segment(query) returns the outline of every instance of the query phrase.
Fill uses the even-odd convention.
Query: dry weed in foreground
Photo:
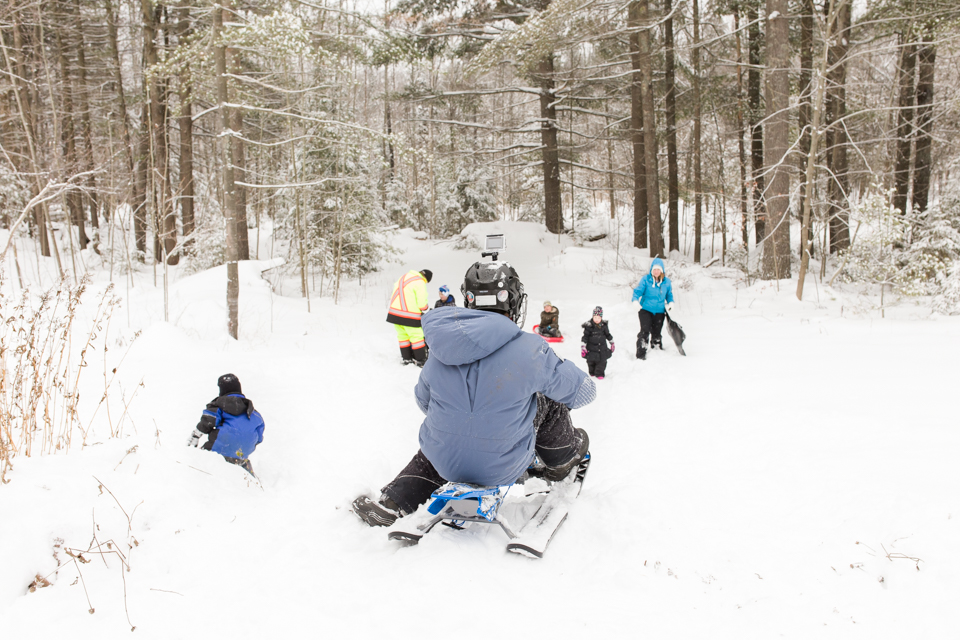
[[[93,419],[101,405],[106,404],[111,438],[120,435],[120,425],[115,427],[110,419],[108,396],[116,378],[116,368],[109,379],[106,372],[107,330],[112,313],[121,300],[114,295],[112,283],[101,295],[88,330],[80,332],[82,343],[74,341],[75,323],[82,298],[90,282],[86,277],[75,287],[62,278],[54,287],[37,296],[25,289],[17,300],[4,293],[4,278],[0,271],[0,483],[8,482],[6,475],[16,454],[27,456],[69,451],[77,430],[85,443]],[[89,365],[88,354],[97,349],[104,350],[104,393],[85,428],[81,423],[78,408],[80,382],[97,374]]]

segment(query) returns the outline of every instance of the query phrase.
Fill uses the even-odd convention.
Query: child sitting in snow
[[[559,310],[548,301],[543,302],[543,309],[538,330],[541,335],[549,337],[562,337],[559,327]]]
[[[588,373],[598,379],[604,379],[606,363],[616,348],[607,322],[602,319],[603,312],[602,307],[598,306],[594,309],[592,319],[582,324],[584,330],[581,347],[581,356],[586,359],[588,366]],[[607,340],[611,344],[607,348]]]
[[[200,436],[206,434],[209,438],[202,448],[222,455],[227,462],[239,465],[253,475],[253,470],[249,458],[258,444],[262,443],[265,424],[261,415],[254,408],[253,403],[242,394],[240,381],[234,374],[226,374],[218,378],[219,396],[207,404],[202,416],[189,441],[189,446],[198,446]]]

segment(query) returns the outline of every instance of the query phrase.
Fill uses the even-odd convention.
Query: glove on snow
[[[587,356],[587,349],[585,345],[582,345],[581,348],[581,356],[582,358],[586,358]]]
[[[202,434],[195,429],[191,435],[188,442],[188,446],[197,447],[199,443],[199,439]]]
[[[670,302],[665,305],[666,311],[669,313],[673,313],[674,303]]]
[[[641,308],[640,301],[638,300],[634,300],[632,301],[632,305],[638,312]]]

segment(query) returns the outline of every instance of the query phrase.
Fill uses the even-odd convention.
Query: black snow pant
[[[662,337],[661,333],[665,317],[665,313],[659,313],[655,314],[643,309],[639,311],[639,319],[641,328],[637,338],[637,350],[636,355],[638,359],[644,359],[646,354],[646,348],[648,342],[651,348],[658,348],[662,349]]]
[[[609,352],[602,352],[596,354],[588,353],[587,359],[588,373],[592,376],[605,376],[605,370],[609,356]]]
[[[549,467],[560,466],[570,461],[577,452],[579,444],[567,407],[538,393],[537,398],[537,411],[534,420],[534,427],[536,431],[536,453],[542,463]],[[419,506],[427,501],[435,490],[447,482],[437,471],[420,449],[412,459],[396,477],[382,489],[383,494],[393,500],[402,510],[404,514],[414,513]]]
[[[551,337],[562,337],[562,335],[558,329],[552,326],[548,326],[546,327],[540,327],[538,330],[542,336]]]

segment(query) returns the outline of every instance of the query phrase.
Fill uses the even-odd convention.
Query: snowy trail
[[[96,520],[100,539],[126,540],[126,519],[108,494],[100,494],[94,475],[134,514],[131,571],[126,574],[127,609],[138,636],[165,638],[325,633],[411,638],[451,631],[472,639],[519,630],[603,637],[632,632],[654,637],[947,637],[957,629],[953,605],[960,593],[959,476],[955,471],[960,439],[953,404],[960,339],[956,320],[841,319],[842,299],[797,303],[792,292],[760,284],[744,289],[690,267],[677,271],[677,317],[689,335],[685,359],[669,344],[640,363],[632,355],[638,325],[629,303],[631,271],[596,271],[611,252],[550,244],[527,225],[513,225],[503,257],[516,266],[531,298],[528,330],[546,298],[559,307],[566,340],[556,352],[579,363],[579,325],[601,304],[618,345],[596,403],[574,413],[574,422],[590,431],[594,462],[577,504],[542,561],[507,555],[499,529],[437,530],[412,549],[389,544],[383,530],[366,529],[349,511],[350,500],[361,492],[377,493],[415,451],[421,416],[411,397],[419,370],[399,366],[393,329],[382,320],[390,282],[407,268],[432,268],[431,296],[448,283],[459,303],[462,274],[480,253],[403,236],[403,262],[346,289],[339,305],[314,299],[311,314],[298,298],[274,296],[256,274],[244,276],[240,342],[222,336],[222,275],[215,270],[182,280],[175,286],[173,324],[157,324],[159,294],[150,291],[133,300],[135,325],[148,327],[123,367],[130,386],[143,377],[145,385],[132,408],[137,433],[63,456],[18,460],[12,483],[0,489],[0,543],[19,552],[0,558],[0,612],[6,637],[60,633],[83,639],[129,636],[119,565],[112,559],[82,565],[83,586],[72,566],[62,569],[53,587],[23,595],[34,574],[54,571],[53,540],[86,549]],[[235,372],[267,422],[265,441],[252,458],[264,488],[251,484],[241,470],[183,445],[221,373]],[[923,560],[887,559],[883,550]],[[88,615],[84,584],[97,613]]]

